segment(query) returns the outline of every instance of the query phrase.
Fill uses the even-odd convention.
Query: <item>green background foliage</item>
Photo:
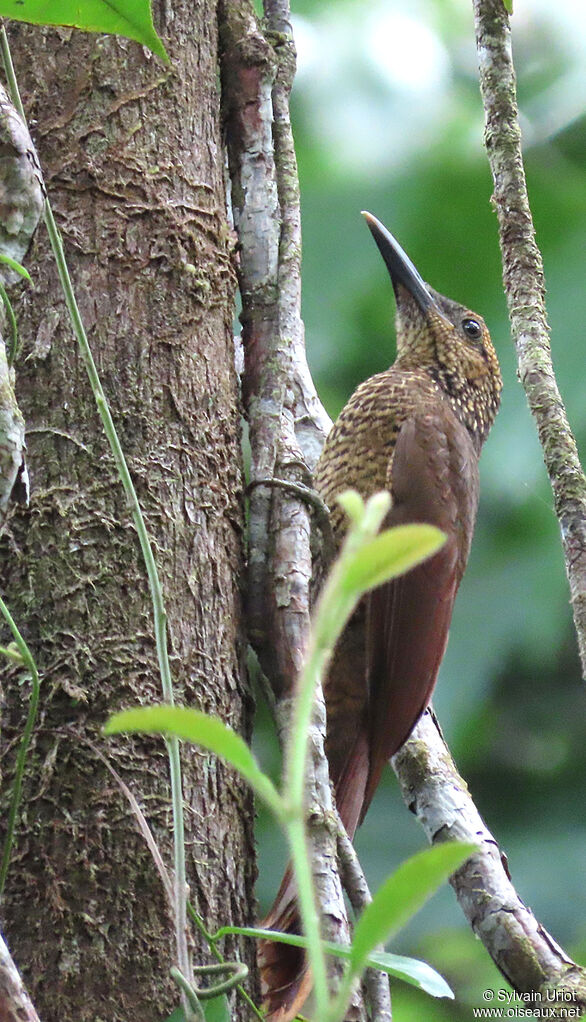
[[[490,204],[492,183],[482,144],[483,117],[478,89],[471,6],[466,0],[419,0],[408,5],[395,0],[369,4],[355,0],[293,0],[299,67],[292,103],[301,181],[304,248],[304,313],[309,361],[323,402],[334,417],[360,381],[387,366],[394,358],[393,298],[390,280],[359,212],[368,208],[395,233],[425,278],[439,291],[472,307],[486,318],[500,357],[505,384],[502,407],[481,460],[481,509],[469,567],[458,598],[449,644],[434,703],[450,746],[484,817],[505,850],[518,891],[556,938],[583,961],[586,954],[586,826],[583,791],[586,772],[586,698],[580,676],[557,524],[542,458],[516,369],[502,289],[496,218]],[[559,383],[583,458],[586,454],[584,244],[586,229],[586,87],[586,11],[580,0],[516,0],[512,24],[528,182],[538,239],[544,255],[554,359]],[[465,924],[450,889],[441,891],[391,946],[391,951],[426,958],[456,990],[457,1004],[436,1002],[395,985],[395,1007],[399,1019],[468,1020],[485,986],[506,986]],[[389,770],[356,840],[373,889],[410,853],[423,846],[424,836],[403,805]],[[261,812],[259,898],[265,911],[275,892],[286,853]],[[256,743],[263,764],[278,762],[271,724],[261,703]]]

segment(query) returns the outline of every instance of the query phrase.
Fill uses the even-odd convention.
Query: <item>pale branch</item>
[[[300,269],[301,251],[299,200],[296,163],[287,104],[295,67],[295,54],[289,26],[288,5],[266,3],[267,39],[260,32],[251,4],[225,0],[220,6],[221,67],[234,223],[239,242],[238,276],[241,295],[244,357],[243,394],[250,435],[252,481],[277,479],[298,484],[306,483],[314,466],[330,422],[317,397],[307,366],[300,308],[301,296]],[[276,697],[276,715],[281,735],[288,733],[292,695],[306,654],[309,630],[311,565],[310,512],[306,499],[287,488],[254,484],[250,492],[248,608],[250,637]],[[325,708],[322,691],[317,692],[312,730],[308,742],[309,754],[306,791],[313,876],[322,912],[322,932],[326,939],[344,943],[349,941],[349,926],[337,869],[335,832],[326,824],[333,807],[325,750]],[[332,959],[331,989],[336,989],[341,965]]]
[[[554,496],[555,511],[559,520],[583,675],[586,680],[586,480],[553,369],[545,304],[545,290],[542,258],[536,243],[524,172],[509,19],[502,0],[473,0],[481,89],[485,113],[485,143],[494,182],[494,203],[498,217],[504,285],[518,358],[519,375],[535,420]]]
[[[25,442],[25,423],[17,402],[14,386],[14,370],[9,364],[4,336],[0,332],[0,527],[6,516],[8,504],[15,489],[19,475],[23,471]]]
[[[0,936],[0,1020],[18,1020],[18,1022],[39,1022],[39,1017],[24,985],[17,968],[1,935]]]
[[[296,67],[296,55],[290,20],[289,0],[265,0],[268,36],[273,45],[277,61],[277,71],[272,93],[273,109],[273,134],[275,145],[277,183],[282,220],[279,255],[279,307],[281,335],[288,348],[293,370],[288,380],[293,390],[292,406],[295,435],[307,466],[313,472],[332,422],[318,398],[307,364],[304,325],[301,316],[301,218],[298,171],[289,111],[289,100]]]
[[[0,254],[20,263],[24,257],[39,220],[44,201],[44,190],[37,156],[27,128],[12,103],[4,87],[0,84],[0,140],[2,148],[0,163]],[[16,353],[16,326],[0,303],[0,523],[4,515],[10,498],[28,499],[24,461],[25,439],[25,424],[16,399],[13,363]],[[4,263],[0,263],[0,277],[1,289],[20,280],[19,274]],[[13,333],[10,343],[5,342],[11,329]]]
[[[572,1006],[586,1010],[586,970],[577,965],[546,931],[523,903],[512,884],[505,856],[479,814],[465,782],[459,774],[432,714],[426,713],[407,742],[391,761],[400,785],[404,801],[422,825],[431,844],[454,839],[477,844],[480,850],[458,870],[451,881],[461,907],[473,930],[513,989],[519,993],[539,993],[555,1009],[568,1008],[569,1002],[563,997],[570,996]]]
[[[2,200],[0,207],[0,252],[21,264],[26,254],[43,209],[45,192],[39,161],[27,127],[12,103],[4,87],[0,83],[0,139],[2,146],[2,159],[0,163],[0,180]],[[12,284],[20,280],[19,273],[2,264],[0,272],[6,283]]]

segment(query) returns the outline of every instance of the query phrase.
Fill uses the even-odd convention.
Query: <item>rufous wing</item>
[[[446,543],[434,556],[397,579],[376,589],[367,597],[366,628],[366,673],[368,693],[368,721],[370,764],[361,818],[365,815],[385,764],[407,739],[430,700],[446,646],[455,597],[468,557],[478,502],[478,458],[470,436],[449,408],[441,406],[410,417],[401,428],[389,468],[388,483],[393,503],[384,527],[413,523],[429,523],[441,529],[446,536]]]

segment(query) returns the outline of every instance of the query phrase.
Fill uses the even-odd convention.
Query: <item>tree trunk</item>
[[[11,25],[10,34],[17,74],[89,338],[155,546],[167,602],[169,639],[177,701],[214,713],[246,735],[250,722],[239,589],[243,556],[241,463],[237,379],[233,365],[232,318],[235,281],[226,226],[214,0],[167,0],[158,23],[172,61],[170,69],[128,40]],[[163,1020],[180,998],[168,975],[173,953],[172,926],[158,875],[127,802],[85,738],[105,751],[140,801],[167,862],[171,863],[167,756],[160,740],[104,742],[99,729],[110,713],[123,706],[161,700],[147,578],[135,534],[70,326],[44,229],[39,231],[28,261],[35,287],[23,292],[17,311],[24,349],[17,368],[17,396],[26,419],[31,507],[14,511],[0,543],[0,590],[37,658],[42,678],[41,711],[26,769],[23,806],[2,914],[2,928],[44,1022]],[[210,930],[224,923],[250,923],[254,866],[251,795],[235,776],[208,754],[183,746],[187,857],[192,901]],[[19,670],[3,668],[3,745],[5,805],[26,709],[27,686],[18,686]],[[250,1017],[241,1001],[232,1008],[234,1019]],[[193,953],[197,964],[210,961],[204,946]]]

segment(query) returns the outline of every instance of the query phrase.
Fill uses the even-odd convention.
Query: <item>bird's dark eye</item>
[[[465,318],[462,322],[462,327],[467,336],[472,340],[479,340],[482,336],[482,329],[480,323],[476,320],[472,318]]]

